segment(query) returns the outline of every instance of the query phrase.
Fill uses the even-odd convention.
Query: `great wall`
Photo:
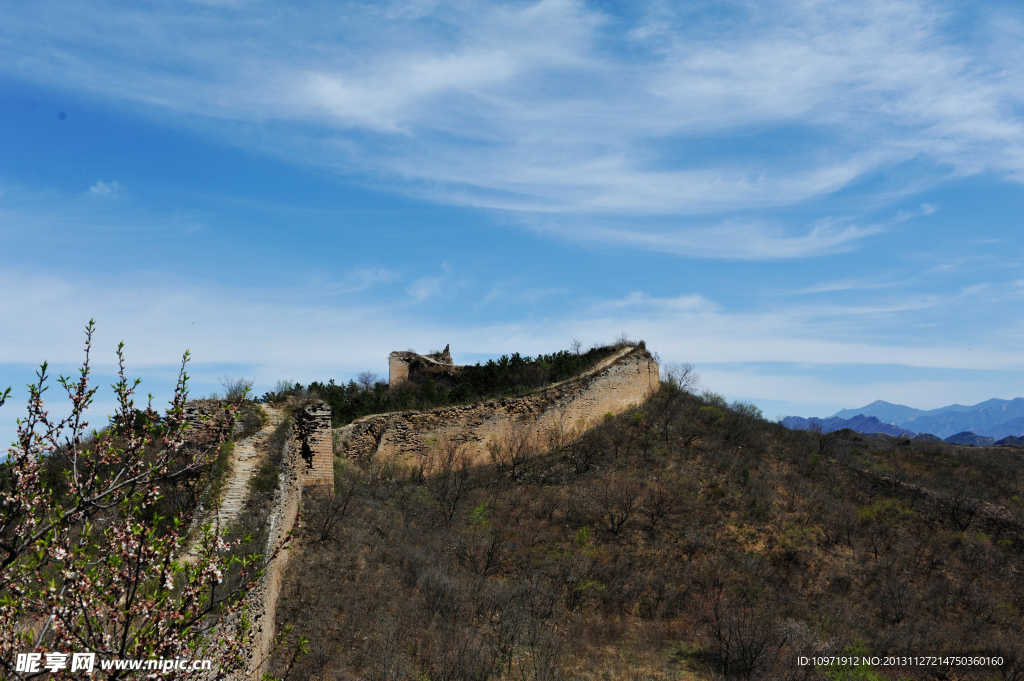
[[[273,646],[276,608],[290,552],[279,548],[286,544],[298,518],[303,491],[317,487],[334,492],[334,458],[364,460],[376,457],[416,457],[425,454],[433,443],[446,439],[459,443],[478,463],[487,461],[488,446],[514,428],[542,438],[554,429],[581,431],[601,422],[609,414],[617,414],[642,401],[659,388],[659,368],[653,356],[642,345],[617,347],[612,355],[582,374],[519,397],[490,400],[476,404],[366,416],[338,429],[332,429],[330,408],[319,399],[292,408],[292,425],[283,450],[279,482],[268,519],[269,531],[264,554],[275,556],[245,600],[253,628],[247,656],[251,664],[234,678],[259,679]],[[262,406],[270,421],[258,433],[235,444],[231,475],[226,484],[217,519],[226,525],[241,511],[249,481],[260,461],[269,433],[284,417],[277,409]],[[446,347],[444,352],[429,357],[410,352],[394,352],[389,359],[391,385],[410,378],[410,371],[439,372],[457,370]],[[216,417],[217,405],[197,401],[186,408],[186,419],[202,433],[226,426]]]
[[[453,440],[465,446],[469,455],[480,462],[486,460],[489,442],[502,437],[510,428],[527,429],[539,437],[552,429],[585,429],[599,422],[607,413],[618,414],[633,404],[639,403],[659,387],[659,368],[653,357],[644,348],[627,346],[619,349],[611,356],[581,375],[552,385],[521,397],[497,399],[470,405],[373,415],[359,419],[335,432],[336,449],[339,456],[364,460],[372,456],[395,457],[423,455],[432,443],[444,439]],[[391,353],[391,383],[408,376],[409,365],[426,360],[437,368],[446,367],[445,363],[411,353]]]

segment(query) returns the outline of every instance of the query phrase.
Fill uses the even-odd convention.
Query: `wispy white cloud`
[[[486,304],[499,301],[506,302],[522,302],[535,303],[555,297],[567,294],[569,289],[562,287],[535,287],[522,283],[502,282],[492,287],[489,293],[482,298],[481,303]]]
[[[327,276],[317,276],[310,280],[307,285],[326,295],[335,295],[352,293],[364,291],[378,285],[398,282],[401,278],[400,274],[387,268],[377,267],[351,269],[344,272],[340,279]]]
[[[914,189],[934,178],[989,172],[1024,182],[1024,78],[1019,13],[1006,8],[999,17],[937,0],[875,0],[854,5],[836,0],[729,3],[713,14],[695,12],[689,7],[652,3],[639,23],[575,0],[480,6],[459,2],[398,2],[382,5],[313,3],[299,8],[258,3],[150,4],[133,6],[42,0],[9,8],[0,35],[6,44],[0,69],[21,78],[140,103],[152,112],[188,113],[190,125],[213,126],[228,140],[285,157],[362,175],[365,181],[455,204],[554,214],[688,216],[792,205],[835,192],[860,178],[913,161],[922,167]],[[796,257],[853,248],[872,228],[821,223],[800,234],[726,218],[713,227],[663,235],[626,220],[616,229],[581,231],[578,237],[713,257]],[[702,145],[717,139],[733,142],[709,153]],[[879,194],[909,190],[890,183]],[[969,19],[972,32],[956,29]]]
[[[421,302],[431,297],[440,295],[442,291],[442,278],[438,277],[424,277],[416,280],[412,282],[407,291],[415,302]]]
[[[762,221],[728,221],[712,227],[671,230],[630,229],[621,227],[597,227],[584,232],[586,238],[630,245],[647,249],[696,257],[743,259],[780,259],[813,256],[852,250],[860,240],[883,231],[883,226],[860,227],[848,224],[838,224],[830,220],[822,220],[802,234],[787,234],[781,225],[766,223]]]
[[[905,282],[896,280],[886,277],[874,277],[866,278],[860,277],[820,282],[794,290],[782,291],[780,295],[797,295],[826,294],[849,291],[886,289],[896,287]]]
[[[90,187],[89,192],[90,194],[98,196],[112,196],[121,193],[122,187],[118,181],[105,182],[99,179],[95,184]]]
[[[437,276],[427,277],[422,277],[415,280],[409,285],[406,291],[411,297],[413,302],[420,303],[430,298],[441,296],[444,291],[444,286],[449,280],[451,269],[448,263],[442,263],[443,274]]]

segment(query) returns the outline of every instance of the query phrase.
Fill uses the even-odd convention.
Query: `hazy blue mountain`
[[[999,440],[994,443],[996,445],[1024,445],[1024,437],[1009,436]]]
[[[933,433],[944,439],[964,431],[998,439],[1009,436],[1019,436],[1024,434],[1024,398],[1016,398],[1012,400],[992,399],[970,406],[955,404],[931,410],[920,410],[879,400],[858,409],[848,409],[837,412],[832,418],[848,419],[856,415],[874,416],[884,423],[888,423],[918,432]]]
[[[993,444],[995,440],[991,437],[986,437],[970,432],[961,432],[946,438],[945,442],[953,444],[962,445],[988,446]]]
[[[872,416],[885,423],[899,423],[907,419],[928,414],[927,411],[913,408],[880,400],[876,400],[870,404],[856,409],[844,409],[834,414],[832,418],[850,419],[859,415]]]
[[[821,419],[816,417],[806,418],[790,416],[783,419],[781,424],[793,430],[809,430],[816,424],[821,426],[824,432],[831,432],[847,428],[863,433],[881,433],[891,435],[906,435],[911,438],[915,433],[901,427],[881,422],[877,417],[858,414],[852,418],[846,419],[833,417],[825,419]]]

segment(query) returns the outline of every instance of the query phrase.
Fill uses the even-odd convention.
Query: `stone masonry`
[[[200,400],[190,400],[183,405],[183,420],[188,426],[188,439],[192,441],[213,441],[220,437],[230,434],[237,424],[226,408],[230,405],[226,401],[204,399]]]
[[[396,351],[389,354],[389,384],[392,388],[396,388],[409,379],[411,374],[425,373],[438,374],[450,374],[457,373],[460,367],[453,364],[449,345],[446,345],[444,350],[436,355],[421,355],[412,351]]]
[[[597,424],[609,413],[617,414],[642,401],[659,387],[659,368],[652,356],[642,347],[626,347],[585,374],[553,385],[522,397],[493,400],[472,405],[445,407],[423,411],[411,411],[367,416],[337,430],[337,438],[342,456],[365,459],[373,455],[396,456],[426,453],[430,443],[445,438],[465,444],[469,455],[479,460],[487,456],[489,442],[515,427],[526,427],[541,437],[553,428],[582,430]]]
[[[301,483],[303,488],[316,485],[325,486],[333,492],[334,482],[331,419],[331,410],[327,404],[318,400],[300,409],[296,409],[293,415],[295,430],[301,462]]]

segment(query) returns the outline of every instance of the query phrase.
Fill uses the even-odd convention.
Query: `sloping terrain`
[[[665,388],[647,401],[577,438],[524,442],[514,464],[508,452],[496,451],[492,463],[471,467],[459,446],[440,442],[419,465],[405,467],[358,459],[338,460],[336,497],[307,502],[278,612],[279,622],[309,639],[309,653],[296,657],[294,645],[277,650],[273,673],[292,679],[820,679],[827,678],[1018,679],[1024,677],[1024,558],[1022,529],[1024,458],[1016,448],[968,448],[939,443],[791,431],[724,404]],[[858,670],[856,677],[796,663],[797,658],[856,650],[876,655],[995,653],[1002,663],[989,667],[909,666]]]

